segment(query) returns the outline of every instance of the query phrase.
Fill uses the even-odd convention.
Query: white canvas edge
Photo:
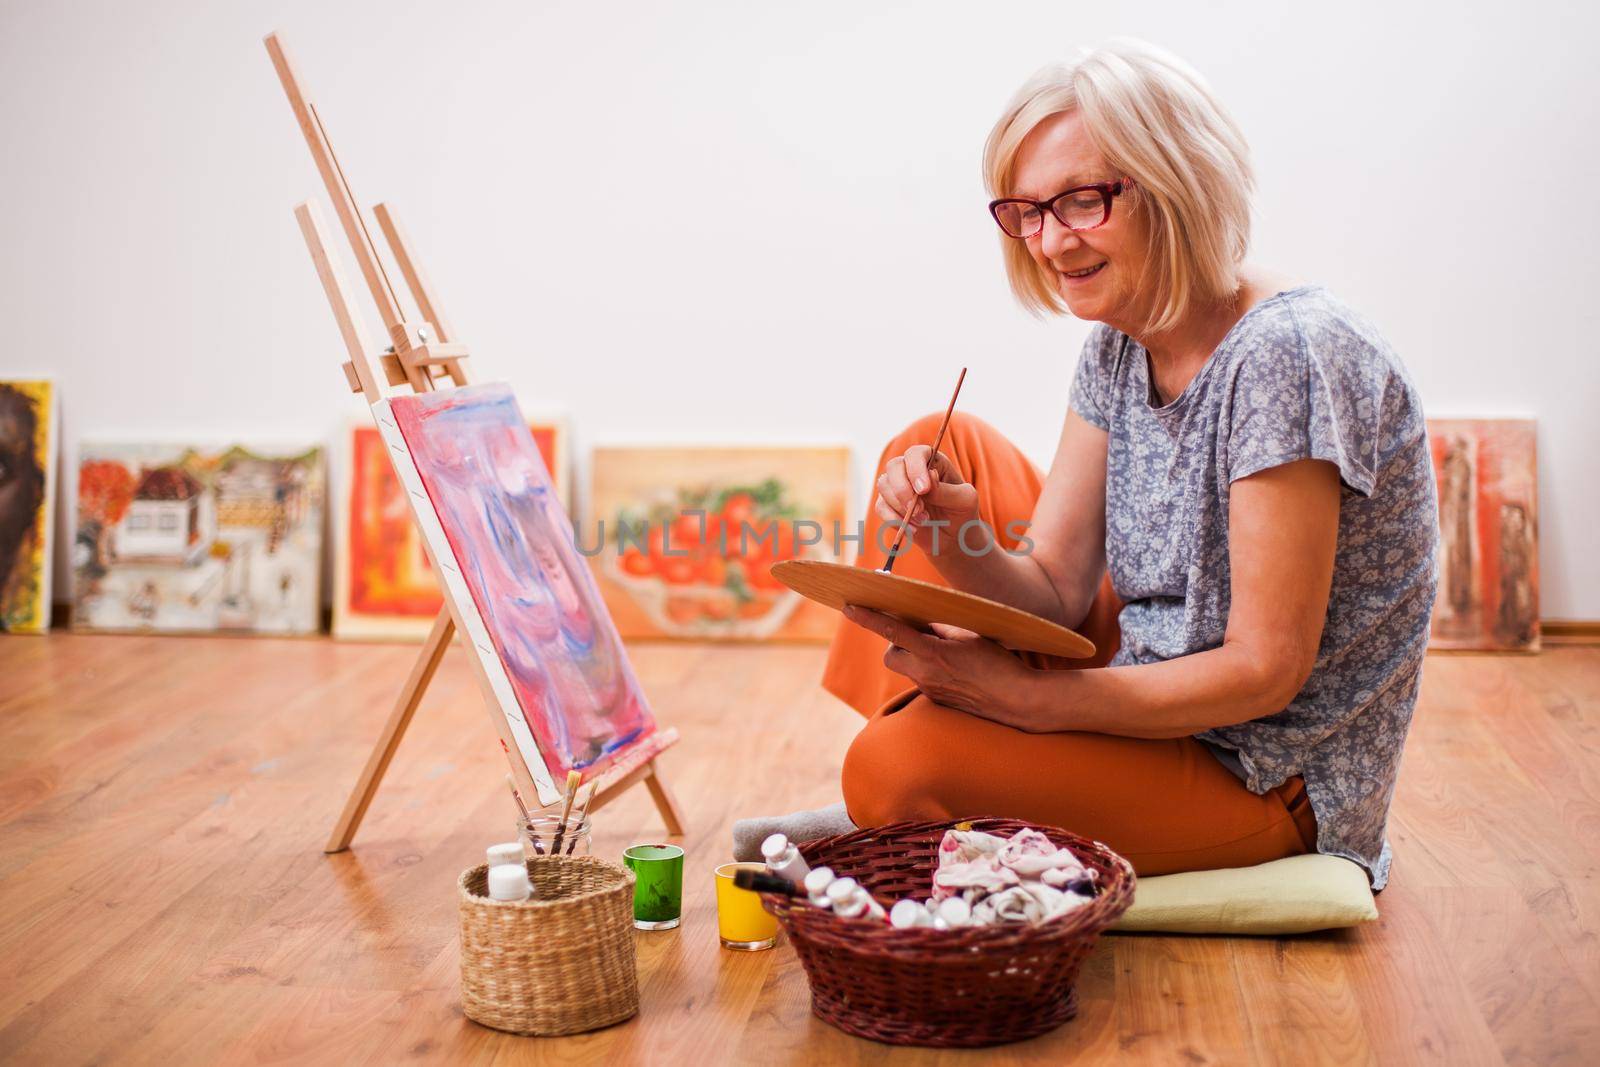
[[[562,794],[553,780],[524,717],[512,686],[469,588],[455,562],[455,556],[417,470],[410,451],[393,416],[390,401],[384,398],[371,405],[375,423],[389,450],[390,459],[406,493],[436,573],[441,577],[445,598],[482,681],[505,722],[527,772],[535,786],[541,807],[560,801]]]

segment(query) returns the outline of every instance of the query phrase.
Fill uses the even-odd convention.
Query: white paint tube
[[[829,867],[820,867],[810,871],[802,883],[812,906],[830,910],[832,905],[827,895],[828,888],[836,879],[834,872]]]
[[[487,879],[488,894],[493,900],[510,902],[525,901],[532,895],[532,888],[525,865],[519,863],[498,865],[488,868]]]
[[[789,841],[783,833],[774,833],[765,840],[761,847],[762,853],[769,871],[798,885],[803,885],[810,869],[797,847]]]

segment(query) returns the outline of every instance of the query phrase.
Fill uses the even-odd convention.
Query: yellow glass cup
[[[737,951],[756,951],[773,948],[779,927],[777,919],[765,910],[757,893],[737,887],[733,881],[734,873],[741,869],[763,871],[766,867],[758,862],[725,863],[715,869],[717,913],[719,938],[723,947]]]

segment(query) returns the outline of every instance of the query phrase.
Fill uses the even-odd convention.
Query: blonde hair
[[[1146,210],[1149,224],[1148,258],[1138,289],[1151,297],[1148,331],[1157,333],[1179,324],[1195,301],[1225,301],[1239,290],[1239,269],[1249,246],[1253,173],[1245,137],[1202,77],[1181,59],[1144,41],[1122,38],[1083,52],[1074,62],[1046,67],[1029,79],[1011,101],[989,135],[984,152],[984,179],[992,197],[1010,196],[1017,152],[1024,138],[1047,117],[1078,110],[1091,139],[1118,175],[1133,178],[1135,189],[1119,198],[1118,210]],[[999,235],[1011,289],[1023,305],[1035,314],[1067,312],[1051,275],[1034,261],[1023,241]]]

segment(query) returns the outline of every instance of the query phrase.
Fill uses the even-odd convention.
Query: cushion
[[[1115,932],[1152,931],[1188,933],[1281,935],[1351,926],[1376,919],[1378,914],[1365,872],[1355,863],[1334,855],[1306,854],[1273,861],[1253,867],[1183,873],[1138,879],[1133,906],[1110,929]]]

